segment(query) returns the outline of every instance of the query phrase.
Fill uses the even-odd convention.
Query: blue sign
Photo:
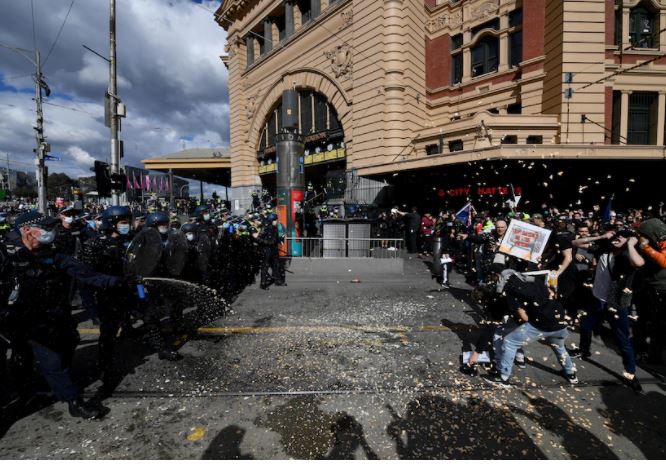
[[[44,156],[44,160],[47,161],[59,161],[61,160],[61,156],[45,154]]]

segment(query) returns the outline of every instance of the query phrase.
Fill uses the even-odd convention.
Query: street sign
[[[47,161],[60,161],[61,159],[61,157],[59,156],[47,154],[44,155],[44,160]]]

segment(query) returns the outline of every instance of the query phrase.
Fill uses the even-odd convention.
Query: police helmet
[[[272,222],[278,219],[276,214],[275,214],[272,213],[267,216],[267,220],[270,222]]]
[[[169,216],[164,212],[154,212],[156,213],[151,213],[146,216],[146,224],[145,222],[146,227],[156,227],[159,225],[169,225]]]
[[[105,221],[111,224],[114,224],[121,219],[131,220],[132,216],[132,213],[129,207],[125,206],[111,206],[102,212],[101,216],[103,221]]]
[[[198,226],[192,223],[186,223],[181,226],[181,232],[186,233],[184,234],[191,233],[196,233],[198,230]]]
[[[196,217],[197,219],[201,219],[203,215],[204,212],[210,212],[210,207],[207,205],[201,205],[197,207],[196,207],[194,211],[193,212],[192,217]]]

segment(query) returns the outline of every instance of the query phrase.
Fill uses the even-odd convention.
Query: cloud
[[[117,19],[118,94],[127,107],[127,118],[123,119],[121,137],[124,141],[125,158],[122,163],[141,167],[140,160],[152,156],[179,151],[184,147],[200,147],[227,146],[229,139],[229,112],[226,69],[220,60],[226,38],[225,31],[215,23],[212,12],[219,6],[219,1],[201,1],[201,7],[188,0],[117,0]],[[108,55],[108,3],[78,0],[74,5],[58,42],[43,68],[44,75],[53,93],[44,106],[45,131],[53,153],[63,155],[62,161],[49,163],[50,172],[66,172],[72,175],[90,175],[91,159],[108,160],[110,152],[109,130],[104,124],[103,100],[108,84],[108,62],[82,48],[82,43],[104,55]],[[31,77],[32,67],[28,60],[6,49],[0,49],[0,153],[10,152],[13,160],[29,168],[33,164],[35,140],[34,131],[35,117]],[[0,43],[32,49],[32,27],[29,1],[0,0]],[[70,0],[34,0],[36,16],[37,44],[45,59],[70,4]]]

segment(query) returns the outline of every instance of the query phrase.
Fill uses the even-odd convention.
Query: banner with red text
[[[542,255],[550,235],[552,231],[521,221],[515,220],[511,220],[507,231],[503,238],[499,248],[500,252],[531,262],[537,263]]]

